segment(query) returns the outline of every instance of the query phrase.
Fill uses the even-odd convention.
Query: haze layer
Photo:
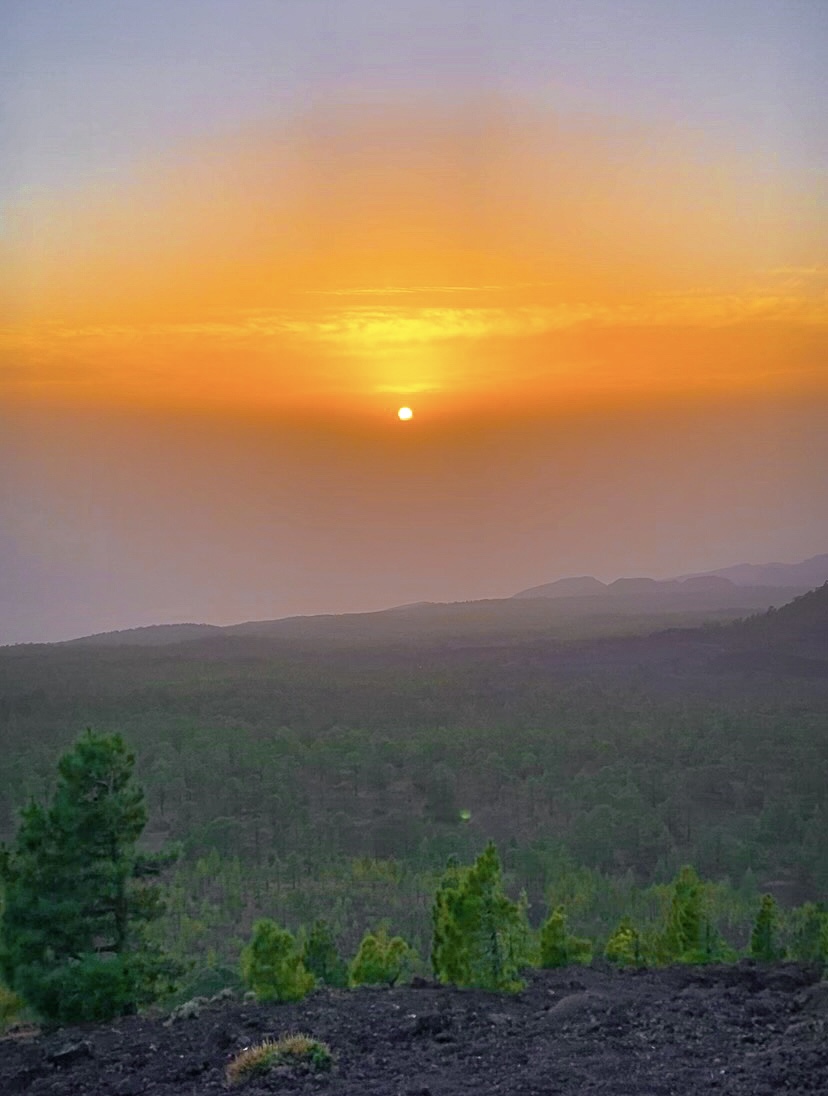
[[[826,294],[822,51],[828,20],[823,4],[664,4],[544,3],[391,6],[369,3],[141,4],[125,16],[102,3],[81,3],[64,13],[14,3],[5,88],[10,103],[3,286],[8,315],[0,336],[6,494],[1,535],[8,641],[174,619],[229,620],[294,612],[370,608],[402,600],[497,595],[570,572],[670,574],[748,559],[799,558],[825,549]],[[408,424],[395,417],[399,405],[415,410]]]

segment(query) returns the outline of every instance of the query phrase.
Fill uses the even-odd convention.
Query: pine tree
[[[762,897],[760,906],[752,932],[750,944],[750,956],[762,962],[772,962],[782,958],[785,952],[779,945],[778,940],[779,918],[775,900],[772,895],[767,894]]]
[[[346,965],[338,953],[330,924],[324,919],[319,919],[314,922],[303,949],[303,961],[306,968],[320,983],[337,987],[347,986],[348,974]]]
[[[823,903],[807,902],[792,911],[790,921],[789,955],[795,961],[805,963],[828,964],[828,912]]]
[[[567,918],[563,905],[552,910],[540,930],[540,954],[541,966],[546,969],[561,967],[574,963],[587,964],[592,960],[592,945],[588,939],[567,935]]]
[[[671,897],[664,928],[657,941],[655,950],[658,959],[664,963],[677,962],[695,964],[730,961],[734,958],[734,954],[711,921],[706,909],[706,893],[705,886],[692,866],[685,866],[680,871],[673,884]]]
[[[502,887],[500,862],[495,845],[491,842],[470,868],[461,868],[455,863],[449,864],[436,893],[432,914],[433,931],[432,964],[436,977],[445,984],[511,991],[522,987],[517,972],[530,961],[530,932],[526,912],[527,902],[513,903],[505,894]]]
[[[693,866],[684,866],[673,883],[673,892],[664,935],[664,945],[665,957],[669,960],[683,961],[702,952],[703,907],[703,892],[701,882]]]
[[[375,933],[367,932],[361,941],[357,954],[351,964],[349,981],[351,985],[385,985],[394,986],[406,969],[411,967],[416,960],[416,955],[402,937],[390,937],[386,925],[382,924]]]
[[[49,807],[32,802],[23,811],[14,848],[1,850],[0,875],[5,885],[5,903],[1,924],[0,972],[9,985],[45,1018],[66,1022],[104,1019],[133,1011],[171,989],[181,968],[147,940],[146,929],[162,912],[160,888],[145,881],[148,876],[157,875],[170,858],[141,856],[135,848],[147,820],[143,792],[132,780],[134,760],[119,736],[97,736],[89,730],[59,762],[57,787]]]
[[[641,936],[629,917],[624,917],[620,922],[608,941],[605,948],[605,956],[608,960],[621,966],[640,967],[644,962],[644,957]]]
[[[540,938],[541,950],[541,966],[546,969],[562,967],[568,964],[568,954],[566,946],[566,916],[563,905],[552,910],[541,928]]]
[[[301,1000],[314,987],[315,978],[305,967],[295,939],[290,931],[281,928],[270,919],[265,918],[255,922],[250,943],[243,949],[241,959],[241,972],[244,981],[260,1001],[277,1001],[284,1002]]]

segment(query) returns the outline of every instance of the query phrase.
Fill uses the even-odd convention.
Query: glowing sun
[[[397,413],[400,420],[405,421],[411,420],[413,417],[413,411],[408,407],[400,407]]]

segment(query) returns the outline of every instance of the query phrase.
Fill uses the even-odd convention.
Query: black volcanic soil
[[[828,982],[818,982],[816,972],[789,964],[763,969],[745,961],[737,966],[622,973],[582,968],[534,974],[526,991],[514,997],[430,986],[317,992],[296,1006],[211,1002],[195,1018],[170,1021],[133,1017],[105,1026],[66,1029],[33,1036],[20,1032],[0,1041],[0,1093],[117,1096],[226,1093],[225,1064],[243,1047],[288,1031],[302,1031],[327,1042],[335,1053],[335,1069],[326,1075],[279,1071],[235,1088],[246,1096],[262,1093],[399,1096],[453,1096],[457,1094],[513,1094],[523,1096],[588,1096],[592,1094],[667,1096],[714,1093],[724,1096],[768,1096],[773,1093],[828,1093]]]

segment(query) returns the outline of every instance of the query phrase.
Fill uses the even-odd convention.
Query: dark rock
[[[445,1030],[451,1024],[451,1019],[444,1013],[429,1013],[418,1016],[414,1022],[413,1033],[418,1036],[427,1035],[433,1036]]]
[[[138,1096],[145,1091],[145,1081],[140,1077],[126,1077],[115,1085],[113,1090],[114,1096]]]
[[[35,1067],[22,1070],[20,1072],[9,1077],[4,1082],[4,1091],[10,1094],[28,1092],[35,1081],[44,1076],[47,1070],[43,1067]]]
[[[785,964],[777,967],[770,966],[765,973],[765,984],[769,988],[786,992],[791,992],[811,984],[817,980],[817,975],[813,968],[803,967],[796,964]]]
[[[809,987],[797,995],[794,1002],[796,1008],[811,1013],[828,1013],[828,981],[824,981]]]
[[[239,1087],[242,1096],[299,1096],[328,1091],[337,1096],[552,1096],[594,1096],[609,1092],[631,1096],[679,1096],[714,1091],[722,1096],[758,1096],[760,1092],[828,1093],[828,1057],[825,1053],[828,989],[791,963],[774,968],[753,967],[623,972],[587,968],[529,973],[527,989],[513,996],[443,987],[404,987],[378,992],[319,993],[295,1004],[215,1004],[187,1022],[166,1027],[161,1019],[137,1016],[106,1026],[0,1040],[0,1094],[15,1096],[226,1096],[225,1067],[239,1049],[285,1032],[302,1031],[329,1044],[335,1057],[331,1073],[316,1073],[307,1068],[280,1067]]]
[[[221,1050],[226,1050],[237,1043],[240,1037],[240,1032],[235,1028],[229,1026],[223,1022],[219,1022],[212,1027],[208,1035],[206,1044],[208,1048],[215,1048]]]
[[[569,1019],[579,1015],[590,1015],[596,1008],[607,1009],[607,1001],[595,993],[587,992],[580,992],[567,995],[550,1009],[549,1015],[559,1019],[564,1018]]]
[[[91,1044],[85,1041],[65,1044],[47,1055],[48,1061],[57,1068],[66,1068],[82,1059],[94,1057],[94,1053]]]

